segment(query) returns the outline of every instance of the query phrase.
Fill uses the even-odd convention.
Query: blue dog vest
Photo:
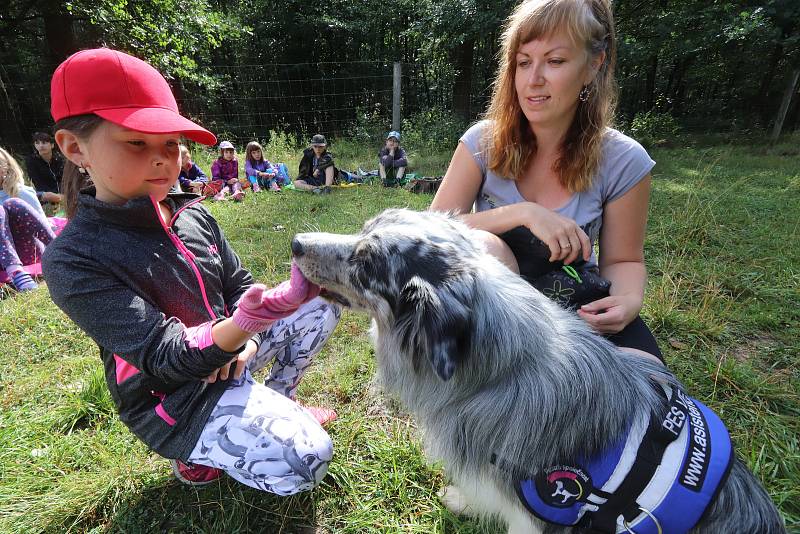
[[[529,511],[544,521],[566,526],[586,526],[600,532],[618,533],[631,532],[638,534],[685,533],[695,526],[725,480],[733,460],[732,444],[726,428],[717,414],[676,387],[672,391],[666,415],[660,421],[645,415],[633,424],[625,436],[602,454],[586,461],[570,462],[545,468],[533,479],[521,481],[517,488],[518,495]],[[641,471],[653,474],[641,480]]]

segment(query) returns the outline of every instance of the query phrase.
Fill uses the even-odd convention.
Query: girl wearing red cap
[[[214,135],[180,115],[167,82],[154,68],[132,56],[106,49],[81,51],[67,59],[54,73],[51,88],[56,141],[68,161],[64,176],[69,225],[47,249],[42,263],[53,301],[100,346],[107,384],[122,421],[150,448],[172,461],[176,477],[189,484],[207,484],[225,472],[248,486],[283,495],[309,490],[323,479],[332,456],[332,442],[320,425],[336,417],[332,410],[302,407],[293,400],[298,382],[339,321],[340,309],[317,297],[320,288],[308,282],[293,263],[291,279],[271,289],[253,280],[196,194],[169,193],[180,170],[179,144],[182,136],[207,145],[216,143]],[[250,373],[275,360],[264,385],[256,382]]]

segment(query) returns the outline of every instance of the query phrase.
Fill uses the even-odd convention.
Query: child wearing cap
[[[154,68],[139,59],[107,48],[76,52],[57,68],[51,83],[51,111],[56,124],[56,141],[68,161],[63,180],[71,185],[67,199],[71,221],[45,251],[43,266],[53,301],[99,345],[108,387],[122,422],[151,449],[172,461],[174,475],[187,484],[207,484],[224,473],[249,486],[284,496],[311,489],[323,479],[332,456],[332,441],[320,425],[335,417],[334,411],[300,406],[294,399],[298,382],[339,321],[339,308],[317,297],[319,290],[292,264],[290,280],[270,289],[254,281],[199,198],[169,193],[180,168],[179,144],[182,136],[207,145],[216,143],[215,135],[181,116],[167,82]],[[255,382],[252,373],[275,360],[264,384]],[[76,192],[74,184],[85,184],[88,175],[94,184]]]
[[[379,171],[384,187],[395,187],[399,185],[404,174],[407,163],[406,151],[399,145],[400,139],[400,133],[396,131],[390,131],[387,135],[384,147],[380,150],[378,155],[379,161]]]
[[[191,153],[186,145],[180,144],[181,168],[178,179],[182,191],[187,192],[192,192],[200,194],[204,185],[208,182],[208,178],[198,165],[193,162],[191,158]]]
[[[327,140],[322,134],[315,134],[311,140],[311,146],[305,149],[299,165],[298,178],[293,182],[296,189],[326,194],[331,192],[331,187],[338,172],[334,164],[333,155],[327,151]]]
[[[212,180],[220,191],[213,198],[218,201],[225,199],[225,195],[228,194],[236,201],[241,201],[244,197],[244,192],[238,177],[238,159],[237,161],[234,145],[228,141],[222,141],[219,145],[219,156],[212,164],[211,168]]]

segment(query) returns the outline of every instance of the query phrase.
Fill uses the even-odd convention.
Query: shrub
[[[429,150],[453,150],[468,124],[465,120],[445,109],[435,107],[428,110],[420,112],[402,121],[403,145],[408,147],[425,148]]]
[[[304,148],[300,146],[299,140],[293,135],[282,131],[278,132],[270,129],[268,142],[262,143],[264,151],[265,157],[273,161],[282,161],[290,159],[296,152]]]
[[[654,146],[666,144],[672,140],[678,134],[680,129],[674,117],[667,113],[661,113],[653,111],[643,112],[637,113],[627,129],[629,134],[644,146]]]

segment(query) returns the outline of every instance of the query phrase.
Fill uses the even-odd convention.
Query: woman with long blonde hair
[[[616,43],[610,0],[529,0],[519,4],[509,18],[503,34],[500,63],[486,119],[470,127],[459,142],[431,209],[458,213],[470,226],[485,231],[484,238],[491,252],[538,288],[543,279],[556,284],[542,291],[552,298],[575,309],[580,317],[623,349],[662,358],[655,339],[640,317],[646,279],[643,250],[653,160],[637,142],[611,127],[616,99],[614,75]],[[600,258],[593,251],[593,244],[599,243]],[[586,289],[583,302],[575,297]]]
[[[54,239],[55,235],[51,226],[47,220],[33,188],[24,184],[22,169],[14,158],[4,149],[0,147],[0,266],[18,291],[28,291],[36,288],[37,284],[23,267],[39,262],[45,247]]]

